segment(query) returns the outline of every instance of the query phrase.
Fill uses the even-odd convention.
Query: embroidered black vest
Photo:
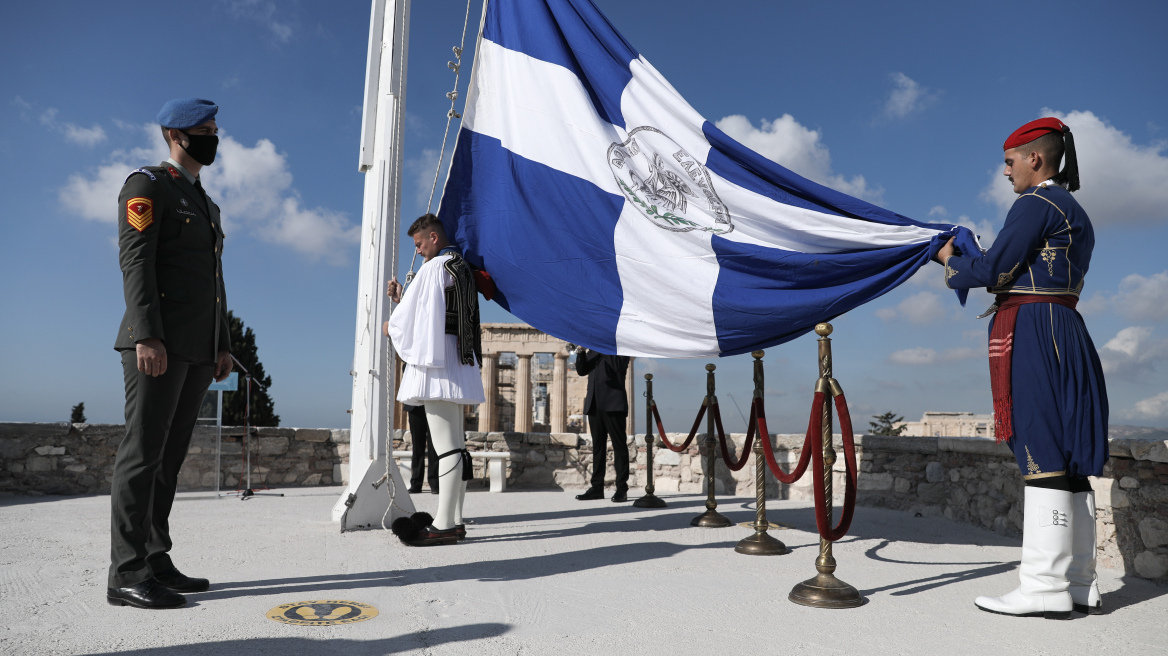
[[[443,265],[453,280],[453,284],[445,289],[446,308],[445,333],[457,336],[460,361],[465,365],[482,364],[481,334],[477,290],[470,266],[455,249],[451,248],[443,250],[440,254],[447,254],[451,256]]]

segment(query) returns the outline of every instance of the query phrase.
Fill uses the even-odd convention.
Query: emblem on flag
[[[653,127],[644,126],[631,130],[626,141],[611,144],[608,153],[609,163],[618,184],[624,194],[642,214],[659,227],[678,232],[697,230],[718,234],[730,232],[733,228],[727,208],[718,197],[706,168],[663,132]]]
[[[142,232],[153,223],[153,202],[151,198],[137,197],[128,200],[126,204],[127,223],[138,231]]]

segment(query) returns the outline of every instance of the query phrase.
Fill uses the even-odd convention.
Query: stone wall
[[[943,437],[886,437],[865,435],[856,437],[859,462],[858,503],[973,524],[1006,535],[1019,536],[1022,526],[1022,480],[1009,449],[988,439]],[[1091,479],[1096,491],[1100,565],[1168,584],[1168,440],[1111,439],[1111,456],[1100,479]],[[0,423],[0,491],[28,494],[108,493],[115,451],[125,429],[120,425]],[[347,482],[349,436],[347,430],[279,428],[256,428],[252,467],[252,487],[333,485]],[[509,488],[586,488],[591,474],[593,454],[591,439],[586,433],[467,433],[468,450],[510,452],[507,473]],[[242,428],[225,428],[220,473],[216,475],[215,430],[202,426],[196,430],[180,479],[180,490],[211,490],[218,481],[223,490],[235,489],[242,470]],[[706,462],[704,436],[700,436],[681,454],[655,447],[653,475],[658,493],[703,493]],[[716,466],[715,487],[718,495],[754,496],[754,460],[752,455],[743,469],[732,473],[722,463]],[[810,475],[788,487],[768,476],[768,498],[810,500],[812,495]],[[777,459],[789,469],[797,462],[804,440],[802,435],[773,436]],[[643,436],[631,451],[631,486],[640,487],[647,481]],[[834,468],[836,502],[842,501],[844,469],[842,453]],[[408,449],[411,442],[408,431],[395,431],[394,449]],[[474,487],[487,485],[485,463],[476,461]],[[738,454],[745,435],[730,435]],[[671,433],[670,440],[679,444],[685,436]],[[613,479],[610,450],[607,483]]]
[[[0,491],[28,494],[70,494],[109,493],[116,450],[124,434],[124,425],[58,423],[52,424],[0,423]],[[348,458],[348,430],[280,428],[255,428],[253,434],[251,487],[331,485],[342,481],[342,465]],[[216,474],[216,429],[200,426],[195,429],[187,457],[179,476],[179,491],[215,490],[217,479],[222,491],[235,489],[244,468],[242,442],[244,430],[241,426],[223,428],[222,461]]]

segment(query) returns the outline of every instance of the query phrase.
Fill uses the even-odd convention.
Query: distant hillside
[[[1123,425],[1108,425],[1109,437],[1113,439],[1136,439],[1159,440],[1168,440],[1168,430],[1163,429],[1139,426]]]

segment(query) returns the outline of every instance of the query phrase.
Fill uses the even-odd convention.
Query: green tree
[[[72,407],[70,423],[86,423],[87,421],[84,413],[85,409],[85,404],[82,402]]]
[[[271,389],[272,380],[265,372],[263,365],[259,360],[255,334],[252,329],[245,326],[242,320],[229,311],[228,316],[232,348],[232,354],[252,376],[253,382],[251,391],[250,426],[279,426],[280,417],[274,411],[274,404],[269,394]],[[244,421],[247,385],[245,375],[236,364],[234,369],[239,371],[239,383],[238,392],[224,392],[222,424],[227,425],[243,426]]]
[[[897,424],[903,422],[904,416],[898,416],[893,412],[887,412],[883,414],[873,416],[874,421],[869,422],[871,433],[875,435],[894,436],[901,436],[908,427],[902,424],[898,427]]]

